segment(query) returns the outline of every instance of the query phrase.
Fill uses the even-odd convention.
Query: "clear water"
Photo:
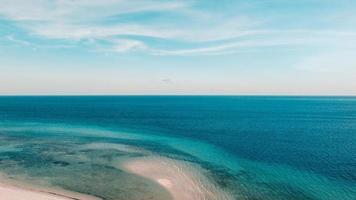
[[[136,177],[112,167],[114,163],[125,157],[143,156],[136,152],[121,152],[108,149],[84,150],[79,147],[94,142],[101,142],[131,145],[149,150],[163,156],[188,161],[199,165],[207,170],[211,179],[219,186],[232,192],[236,199],[268,199],[356,200],[356,97],[254,97],[222,96],[218,97],[206,96],[133,96],[59,97],[0,97],[0,170],[13,175],[19,174],[35,179],[44,179],[50,183],[64,188],[95,195],[107,199],[133,199],[141,198],[142,193],[151,194],[156,199],[165,199],[169,196],[153,183],[140,177]],[[107,185],[115,185],[115,187],[89,187],[93,181]],[[139,190],[131,186],[138,186]]]

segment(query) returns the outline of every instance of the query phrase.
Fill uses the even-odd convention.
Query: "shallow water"
[[[169,199],[169,194],[157,184],[147,179],[128,173],[117,168],[117,163],[129,158],[142,157],[153,154],[187,162],[202,167],[212,183],[223,189],[232,193],[236,199],[289,199],[352,200],[356,199],[356,99],[340,97],[175,97],[0,97],[0,170],[10,175],[27,179],[38,183],[58,186],[62,188],[94,195],[106,199],[136,199],[140,198]]]

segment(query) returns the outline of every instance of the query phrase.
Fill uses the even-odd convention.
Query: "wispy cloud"
[[[147,49],[147,47],[143,42],[135,40],[130,40],[124,39],[122,40],[118,40],[116,41],[116,45],[113,49],[113,51],[120,53],[125,52],[132,51],[143,50]]]
[[[228,54],[246,51],[257,50],[262,48],[277,47],[291,48],[294,47],[316,47],[329,46],[331,45],[335,47],[339,46],[346,47],[353,47],[356,41],[356,33],[350,32],[327,31],[325,32],[309,30],[301,30],[279,31],[273,31],[254,31],[253,34],[257,37],[252,37],[252,39],[241,39],[238,41],[235,40],[202,47],[185,49],[171,50],[162,50],[157,49],[151,50],[151,53],[156,55],[173,56],[185,56],[208,55],[215,55]],[[263,39],[258,38],[258,36],[263,36]],[[348,37],[347,41],[344,37]]]
[[[17,39],[15,36],[11,35],[6,35],[4,39],[20,45],[25,46],[30,46],[33,44],[29,42],[24,40]]]
[[[268,30],[263,25],[265,19],[258,18],[236,12],[224,13],[209,9],[200,9],[195,6],[197,2],[192,0],[182,1],[150,0],[75,0],[57,0],[53,1],[45,0],[24,1],[20,0],[3,0],[0,9],[0,17],[14,22],[25,30],[31,36],[44,38],[49,40],[48,45],[51,45],[51,40],[78,41],[86,40],[96,44],[91,48],[108,48],[107,51],[113,51],[120,53],[141,50],[153,55],[187,56],[192,55],[217,55],[236,52],[245,49],[264,47],[317,44],[344,43],[346,36],[348,42],[356,40],[356,31],[352,30],[324,29],[273,28]],[[157,19],[150,22],[149,17],[156,14],[171,17]],[[7,40],[19,43],[31,43],[12,36]],[[147,38],[153,38],[160,42],[160,45],[147,41]],[[101,41],[108,45],[100,47]],[[179,43],[186,45],[177,45]],[[106,22],[111,19],[110,23]]]
[[[53,1],[49,0],[34,0],[30,1],[16,0],[3,0],[0,9],[1,15],[11,19],[22,21],[60,22],[67,22],[95,20],[111,16],[116,15],[149,11],[162,11],[178,9],[186,6],[186,4],[179,1],[159,1],[150,0],[146,1],[134,0],[58,0]]]
[[[52,44],[54,43],[49,44],[45,44],[22,39],[14,35],[6,35],[2,37],[0,37],[0,43],[7,42],[17,46],[25,47],[29,47],[33,50],[42,49],[67,49],[75,47],[75,45],[71,44]]]
[[[112,43],[112,47],[118,52],[124,52],[133,48],[118,48],[117,37],[123,38],[130,36],[151,37],[151,38],[194,43],[201,43],[222,40],[227,40],[257,33],[254,31],[241,30],[241,27],[250,26],[251,22],[242,17],[225,18],[218,14],[214,16],[192,9],[193,1],[150,1],[106,0],[78,1],[64,0],[52,1],[40,0],[21,2],[17,0],[10,1],[6,0],[0,8],[0,15],[7,19],[15,22],[26,30],[32,35],[49,39],[59,39],[79,41],[80,40],[87,40],[96,41],[101,40]],[[185,19],[195,19],[195,23],[186,23],[177,25],[169,21],[154,23],[148,23],[144,20],[136,20],[106,24],[105,20],[112,17],[125,16],[129,14],[155,13],[173,13]],[[126,43],[118,46],[122,47],[135,44],[134,46],[144,50],[143,46],[149,46],[143,41],[139,41],[130,40],[122,40]],[[173,48],[167,45],[167,49]],[[207,25],[206,21],[211,21]],[[205,18],[200,21],[199,18]],[[152,47],[145,49],[152,49]]]

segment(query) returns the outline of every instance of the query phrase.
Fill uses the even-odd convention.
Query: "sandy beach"
[[[174,200],[227,200],[234,199],[227,192],[217,187],[205,176],[197,169],[182,161],[178,161],[167,158],[157,157],[149,157],[128,161],[123,164],[123,167],[130,172],[147,178],[155,181],[170,192]]]
[[[101,200],[98,198],[87,195],[68,191],[54,189],[50,189],[36,188],[38,189],[31,188],[25,184],[20,186],[18,184],[14,184],[13,181],[6,180],[6,178],[0,178],[0,199],[3,200]]]

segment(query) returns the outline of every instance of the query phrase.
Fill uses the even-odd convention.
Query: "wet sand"
[[[0,199],[3,200],[101,200],[98,198],[87,195],[68,191],[53,189],[36,188],[30,187],[26,184],[20,186],[19,183],[14,184],[14,182],[9,180],[6,178],[1,178],[0,176]]]
[[[156,182],[169,191],[174,200],[228,200],[233,199],[230,194],[215,185],[198,169],[194,165],[194,167],[183,161],[177,161],[172,159],[152,156],[153,157],[148,157],[129,160],[124,163],[122,167],[128,171],[152,180]]]

